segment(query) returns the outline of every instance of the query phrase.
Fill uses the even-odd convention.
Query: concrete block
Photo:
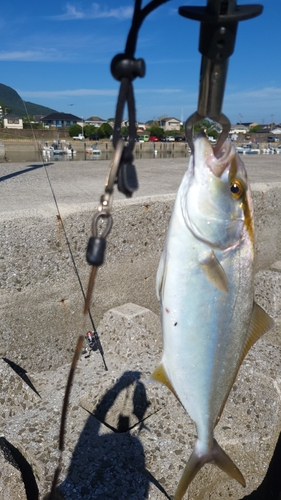
[[[147,498],[161,500],[173,495],[184,467],[196,441],[196,429],[189,416],[165,386],[148,383],[149,375],[161,357],[162,342],[159,317],[147,309],[132,303],[128,303],[106,312],[99,325],[100,336],[108,366],[108,371],[104,371],[99,352],[93,352],[89,358],[82,356],[79,362],[72,389],[68,413],[61,479],[61,488],[66,500],[82,499]],[[247,487],[245,491],[213,465],[206,465],[191,484],[189,494],[193,498],[202,500],[231,497],[238,500],[258,486],[264,477],[279,434],[281,419],[280,343],[275,343],[274,336],[269,333],[254,346],[245,359],[230,395],[221,419],[215,431],[216,439],[238,465],[245,476]],[[19,448],[32,466],[41,492],[46,492],[50,485],[58,456],[57,447],[60,414],[69,364],[47,372],[27,373],[40,397],[12,370],[10,365],[2,361],[0,369],[3,376],[0,397],[4,407],[10,410],[2,412],[2,431],[6,438]],[[277,325],[276,338],[281,327]]]

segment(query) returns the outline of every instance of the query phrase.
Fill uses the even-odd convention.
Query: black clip
[[[121,162],[118,172],[118,180],[117,184],[118,186],[118,190],[128,197],[131,197],[134,192],[138,189],[138,182],[136,170],[135,166],[131,163],[127,163]]]

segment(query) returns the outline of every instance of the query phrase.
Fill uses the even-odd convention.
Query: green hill
[[[15,90],[10,87],[0,83],[0,104],[6,108],[9,108],[9,112],[13,113],[21,117],[28,115],[32,116],[37,115],[47,115],[51,113],[56,112],[56,110],[30,102],[25,102],[25,106],[23,100]],[[25,107],[26,105],[27,113]]]

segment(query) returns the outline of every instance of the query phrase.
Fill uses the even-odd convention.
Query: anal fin
[[[160,363],[155,369],[151,375],[151,379],[157,382],[159,382],[166,386],[175,396],[178,400],[178,397],[166,373],[163,363]]]
[[[242,356],[241,363],[247,354],[250,349],[259,338],[265,333],[270,330],[274,326],[274,322],[270,316],[257,304],[254,302],[252,314],[248,332]]]

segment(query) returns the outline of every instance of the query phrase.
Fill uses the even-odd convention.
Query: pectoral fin
[[[229,290],[228,284],[228,280],[225,272],[223,268],[219,262],[213,251],[208,254],[208,256],[202,259],[199,264],[206,278],[224,294],[228,294]]]
[[[163,291],[165,283],[166,273],[166,266],[167,266],[165,257],[164,252],[163,252],[159,263],[156,278],[156,294],[159,301],[162,297]]]
[[[254,302],[252,314],[248,332],[242,356],[241,363],[247,354],[250,349],[259,338],[265,333],[271,329],[274,325],[274,321],[270,317],[259,305]]]

